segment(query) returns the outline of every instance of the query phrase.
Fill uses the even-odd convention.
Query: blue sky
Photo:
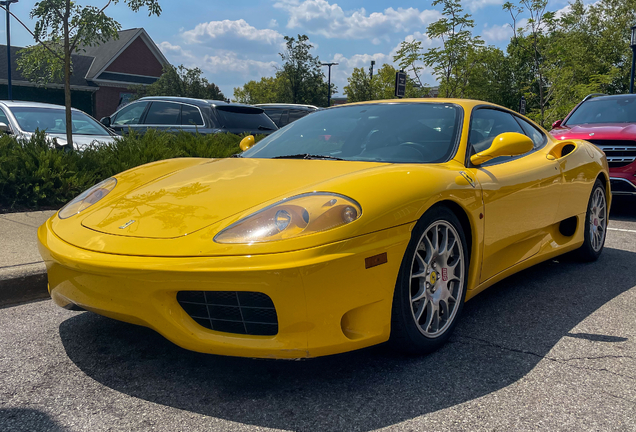
[[[218,85],[227,97],[232,97],[234,87],[242,86],[245,82],[274,74],[276,65],[280,65],[279,53],[282,49],[284,35],[307,34],[315,46],[314,53],[323,61],[335,61],[340,64],[332,69],[332,79],[341,94],[347,78],[355,67],[368,67],[371,60],[376,60],[376,68],[384,63],[393,63],[393,54],[403,40],[421,39],[425,47],[437,46],[439,41],[428,39],[425,34],[427,25],[439,19],[441,8],[431,6],[431,2],[402,0],[387,1],[374,0],[260,0],[213,1],[209,0],[160,0],[163,12],[160,17],[148,17],[146,12],[132,13],[122,2],[107,9],[108,13],[120,22],[123,28],[144,27],[171,63],[201,68],[208,79]],[[490,45],[505,47],[512,33],[509,15],[501,9],[504,0],[464,0],[462,4],[475,20],[475,34],[479,35]],[[34,24],[29,18],[29,13],[36,0],[21,0],[10,9],[32,29]],[[33,44],[33,39],[17,22],[12,21],[12,44],[24,46]],[[567,6],[567,0],[551,0],[548,10],[559,11]],[[81,4],[105,5],[108,0],[77,0]],[[429,70],[424,72],[424,81],[431,85],[436,83]],[[2,19],[0,38],[3,44],[6,40],[6,29]]]

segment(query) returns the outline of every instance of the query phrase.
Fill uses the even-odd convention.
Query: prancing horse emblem
[[[125,225],[119,226],[119,229],[124,229],[129,226],[136,222],[136,220],[129,220],[129,221],[124,224]]]

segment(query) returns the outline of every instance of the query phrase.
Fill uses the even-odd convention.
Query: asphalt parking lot
[[[335,431],[388,429],[402,431],[455,430],[478,431],[555,430],[572,431],[636,431],[636,200],[616,200],[604,252],[598,263],[582,264],[565,257],[552,260],[508,278],[467,303],[462,318],[449,344],[425,358],[396,355],[383,346],[337,356],[295,362],[217,357],[182,350],[148,329],[122,323],[85,312],[72,312],[58,308],[49,300],[0,309],[0,431],[92,431],[149,430],[166,431],[267,430]]]

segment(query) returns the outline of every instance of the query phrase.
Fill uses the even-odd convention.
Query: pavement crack
[[[634,401],[630,399],[613,394],[605,391],[603,391],[601,392],[612,397],[626,401],[632,404],[636,405],[636,401]]]
[[[573,360],[576,360],[580,358],[561,359],[539,354],[531,351],[513,348],[502,345],[483,339],[475,337],[462,335],[455,335],[458,337],[480,342],[479,345],[493,347],[504,350],[533,356],[544,359],[576,369],[600,372],[604,372],[632,380],[636,380],[636,378],[615,372],[605,368],[599,368],[579,366],[568,363]],[[606,356],[601,356],[595,358],[620,358],[623,357],[634,358],[630,356],[613,356],[610,355]],[[469,344],[469,342],[464,342],[457,340],[451,340],[451,342]],[[580,359],[595,359],[594,357],[590,358],[581,357]]]

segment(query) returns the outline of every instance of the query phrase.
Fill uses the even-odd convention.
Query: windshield
[[[10,108],[18,123],[21,129],[26,132],[33,132],[37,129],[44,131],[50,134],[66,134],[65,109],[49,108],[21,107]],[[72,128],[73,134],[99,136],[110,135],[108,131],[98,122],[82,112],[72,111]]]
[[[228,129],[259,130],[276,130],[277,126],[273,122],[265,113],[262,109],[248,106],[231,106],[217,106],[216,110],[219,121],[221,124],[221,128]]]
[[[636,123],[636,97],[617,97],[615,98],[598,98],[589,100],[580,105],[566,122],[567,125],[610,123]]]
[[[317,111],[292,123],[262,140],[242,154],[243,157],[264,158],[276,158],[303,155],[309,158],[320,156],[327,158],[360,161],[431,163],[446,161],[453,155],[461,112],[456,105],[445,103],[384,103],[379,104],[351,105]]]

